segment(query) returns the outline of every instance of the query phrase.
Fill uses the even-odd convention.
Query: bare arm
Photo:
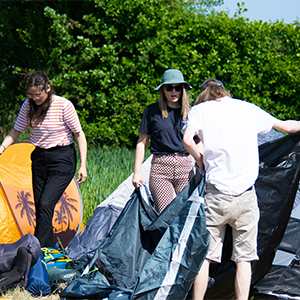
[[[16,130],[13,128],[4,139],[0,147],[0,156],[16,139],[20,136],[21,132]]]
[[[205,171],[203,161],[203,156],[201,152],[199,151],[203,151],[202,142],[198,143],[202,145],[197,145],[194,140],[194,137],[196,133],[196,131],[194,127],[190,125],[188,125],[185,130],[183,138],[183,144],[188,152],[194,157],[201,171],[201,172],[205,173]]]
[[[133,176],[132,180],[133,186],[137,189],[139,188],[139,184],[142,183],[143,184],[144,182],[141,173],[141,166],[145,157],[146,150],[148,145],[150,136],[145,134],[140,134],[137,144],[136,148],[135,157],[135,164]]]
[[[197,142],[197,148],[200,154],[201,152],[202,156],[204,152],[204,147],[202,142],[201,140],[198,144]]]
[[[274,124],[273,127],[273,128],[282,132],[289,133],[294,133],[300,131],[300,121],[290,120],[283,121],[281,120],[276,119]]]
[[[76,139],[77,141],[80,158],[80,163],[81,161],[80,167],[78,171],[78,174],[77,181],[79,184],[84,182],[86,180],[87,176],[86,166],[87,148],[87,143],[85,135],[83,131],[81,130],[80,132],[76,133],[75,134]]]

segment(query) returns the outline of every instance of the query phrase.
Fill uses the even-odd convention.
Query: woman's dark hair
[[[222,86],[218,85],[215,84],[215,80],[213,79],[206,81],[207,86],[200,94],[197,98],[194,104],[195,105],[205,101],[216,100],[221,98],[227,96],[231,97],[230,93],[224,89],[223,84]]]
[[[42,122],[50,106],[53,93],[49,80],[45,72],[41,71],[36,71],[33,73],[28,77],[26,85],[27,85],[27,90],[32,87],[40,87],[43,89],[40,91],[44,91],[47,93],[47,97],[45,101],[45,102],[40,105],[37,105],[33,99],[29,98],[29,105],[30,105],[28,114],[29,122],[29,126],[32,127],[32,122],[38,123]],[[47,91],[49,84],[50,86],[50,90],[48,93]]]

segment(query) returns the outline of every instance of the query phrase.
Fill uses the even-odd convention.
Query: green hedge
[[[35,7],[35,12],[44,12],[37,28],[32,26],[34,21],[30,16],[34,14],[31,1],[20,1],[27,8],[24,20],[18,21],[15,27],[21,24],[14,39],[19,42],[18,48],[25,47],[27,52],[31,51],[32,59],[17,58],[13,67],[7,67],[6,79],[10,76],[9,71],[14,71],[9,82],[2,79],[3,85],[8,89],[11,82],[16,84],[16,78],[25,84],[22,75],[32,69],[44,69],[49,75],[57,93],[68,98],[75,104],[89,142],[101,145],[134,147],[138,136],[138,129],[142,114],[146,105],[158,100],[158,95],[151,92],[158,83],[164,71],[169,68],[180,68],[186,79],[194,88],[191,92],[192,103],[198,95],[201,83],[207,78],[214,77],[222,80],[232,96],[253,102],[280,119],[299,119],[300,78],[299,73],[300,59],[300,23],[288,24],[281,22],[270,23],[250,22],[237,13],[232,19],[227,12],[208,11],[206,7],[215,5],[222,1],[144,0],[96,0],[91,1],[44,1],[44,7]],[[5,106],[10,97],[17,99],[19,104],[24,100],[24,91],[10,87],[11,94],[4,101],[1,94],[0,106]],[[12,1],[9,5],[16,10],[19,4]]]

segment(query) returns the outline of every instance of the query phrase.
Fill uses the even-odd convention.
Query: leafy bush
[[[223,1],[145,0],[102,0],[69,2],[60,0],[42,2],[28,1],[1,3],[0,18],[13,34],[0,47],[6,54],[4,60],[5,77],[0,77],[0,83],[5,87],[0,95],[0,106],[10,111],[13,118],[23,98],[20,85],[13,87],[23,74],[32,69],[44,69],[49,75],[57,93],[71,100],[75,105],[89,143],[116,147],[125,146],[131,148],[135,146],[141,117],[146,105],[158,100],[158,95],[152,93],[153,89],[159,82],[164,71],[169,68],[180,68],[186,79],[194,88],[191,92],[192,102],[198,96],[201,83],[207,78],[214,77],[221,79],[234,97],[251,101],[281,119],[299,118],[299,100],[300,30],[299,23],[287,24],[280,22],[271,23],[251,22],[241,16],[242,9],[231,19],[226,12],[217,12],[209,9]],[[2,126],[12,122],[3,112],[0,118]],[[21,14],[21,7],[25,12],[25,18],[15,20],[15,15]],[[13,44],[18,45],[9,55],[4,50],[11,49]],[[40,15],[38,22],[31,16]],[[4,41],[4,35],[0,33],[0,39]],[[9,76],[12,69],[16,75]],[[5,98],[4,91],[9,91]],[[9,13],[9,7],[14,14]],[[10,58],[15,58],[13,64]]]

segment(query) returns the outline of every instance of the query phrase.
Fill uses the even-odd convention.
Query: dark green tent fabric
[[[153,208],[146,186],[141,187],[140,191],[134,192],[112,229],[99,248],[85,271],[86,274],[72,282],[60,295],[62,299],[113,299],[114,295],[118,294],[118,299],[185,299],[202,264],[207,252],[209,240],[209,235],[206,229],[203,202],[204,189],[205,183],[199,173],[190,183],[159,216]]]

